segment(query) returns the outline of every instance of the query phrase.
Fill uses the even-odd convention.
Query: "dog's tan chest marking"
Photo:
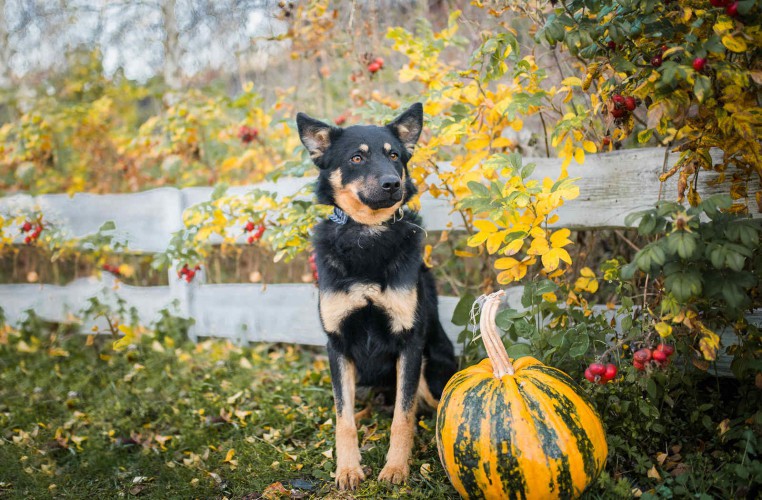
[[[413,327],[417,308],[417,288],[403,289],[387,288],[382,291],[380,286],[375,284],[358,284],[352,286],[348,292],[320,292],[319,309],[324,328],[330,333],[337,333],[343,320],[358,309],[366,306],[369,302],[384,310],[390,319],[393,333],[400,333]]]

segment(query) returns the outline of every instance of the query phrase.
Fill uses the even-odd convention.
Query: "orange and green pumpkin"
[[[481,322],[481,333],[489,357],[453,376],[444,389],[438,409],[436,434],[440,459],[454,487],[464,498],[509,499],[545,499],[578,497],[603,469],[607,455],[607,444],[600,419],[583,390],[566,374],[531,357],[521,358],[511,363],[493,322],[502,291],[488,297],[483,307]]]

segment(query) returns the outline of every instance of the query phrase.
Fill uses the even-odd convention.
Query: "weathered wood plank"
[[[46,220],[56,224],[72,237],[79,237],[95,233],[105,221],[114,221],[116,225],[116,234],[119,238],[127,241],[131,250],[146,252],[165,252],[172,233],[182,228],[182,200],[180,191],[173,188],[160,188],[142,192],[126,194],[109,194],[101,195],[82,193],[71,196],[64,194],[43,195],[34,197],[23,195],[17,195],[0,199],[0,212],[16,213],[20,209],[32,210],[38,207]],[[24,237],[16,233],[19,244]]]
[[[59,224],[74,236],[82,236],[96,231],[102,223],[111,220],[116,221],[117,231],[128,239],[128,247],[133,251],[156,252],[165,251],[172,232],[182,228],[182,210],[209,199],[213,190],[209,188],[161,188],[138,193],[97,195],[85,193],[73,195],[44,195],[36,197],[18,195],[0,199],[0,210],[13,212],[15,208],[40,206],[46,218]],[[651,207],[658,199],[660,184],[658,177],[662,170],[665,149],[661,148],[645,148],[586,156],[585,165],[571,165],[570,172],[571,177],[579,177],[580,197],[569,202],[559,212],[558,227],[583,228],[603,228],[624,227],[624,218],[629,213]],[[454,213],[449,201],[425,194],[421,197],[423,224],[429,230],[464,229],[460,214]],[[230,188],[229,194],[240,195],[258,188],[277,193],[282,196],[291,195],[309,183],[314,182],[314,177],[300,178],[282,178],[278,181]],[[525,158],[524,163],[537,163],[533,178],[558,177],[560,162],[555,158]],[[702,194],[721,192],[726,188],[709,184],[716,174],[702,171],[699,180]],[[677,178],[666,181],[662,189],[664,199],[674,199]],[[756,201],[751,200],[754,217],[761,217]],[[677,154],[669,154],[668,165],[677,160]],[[441,164],[442,169],[451,168],[446,164]]]

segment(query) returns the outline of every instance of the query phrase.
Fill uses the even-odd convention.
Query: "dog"
[[[417,192],[408,172],[408,164],[423,127],[423,107],[417,102],[385,126],[352,126],[345,128],[331,126],[301,113],[296,114],[299,136],[319,171],[315,192],[319,203],[334,206],[334,215],[316,225],[313,238],[318,276],[320,320],[328,338],[327,345],[336,412],[336,484],[341,489],[354,489],[366,478],[362,468],[354,412],[356,386],[364,386],[390,390],[395,394],[389,450],[378,480],[399,484],[406,481],[416,425],[416,409],[419,398],[435,409],[444,386],[457,369],[454,350],[439,321],[435,281],[422,259],[424,233],[419,215],[403,207]]]

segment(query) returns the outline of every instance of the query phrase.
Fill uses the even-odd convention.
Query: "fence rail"
[[[30,284],[0,284],[0,302],[10,322],[20,320],[26,310],[33,309],[45,320],[64,322],[84,307],[90,297],[101,295],[107,300],[117,294],[138,311],[143,321],[157,319],[160,310],[176,306],[178,314],[196,319],[191,335],[224,337],[244,341],[277,341],[307,344],[324,344],[324,338],[317,314],[317,292],[314,286],[302,284],[222,284],[184,283],[170,270],[169,286],[135,287],[114,282],[110,276],[79,279],[65,286]],[[138,193],[97,195],[84,193],[71,196],[61,194],[36,196],[16,195],[0,199],[0,212],[39,208],[48,220],[54,221],[76,237],[94,233],[105,221],[114,220],[118,232],[125,238],[129,251],[158,252],[166,250],[172,233],[182,228],[182,213],[188,207],[211,198],[212,188],[160,188]],[[629,213],[654,206],[661,188],[665,198],[673,197],[677,182],[674,178],[661,185],[658,178],[665,165],[674,164],[678,156],[659,148],[646,148],[587,156],[584,166],[571,166],[571,174],[579,179],[580,197],[566,203],[555,226],[559,227],[599,229],[624,227],[624,218]],[[456,215],[447,201],[424,195],[421,200],[424,223],[428,230],[463,229],[462,221]],[[255,187],[285,195],[292,195],[315,178],[283,178],[275,182],[229,188],[229,194],[244,194]],[[445,330],[453,339],[461,329],[449,322],[458,299],[454,297],[440,297],[440,313]],[[537,163],[533,177],[558,177],[559,160],[546,158],[525,158],[524,163]],[[711,182],[718,174],[702,171],[699,180],[701,193],[710,194],[723,190]],[[515,287],[508,296],[520,297],[521,289]],[[752,212],[759,218],[760,207],[752,205]]]

